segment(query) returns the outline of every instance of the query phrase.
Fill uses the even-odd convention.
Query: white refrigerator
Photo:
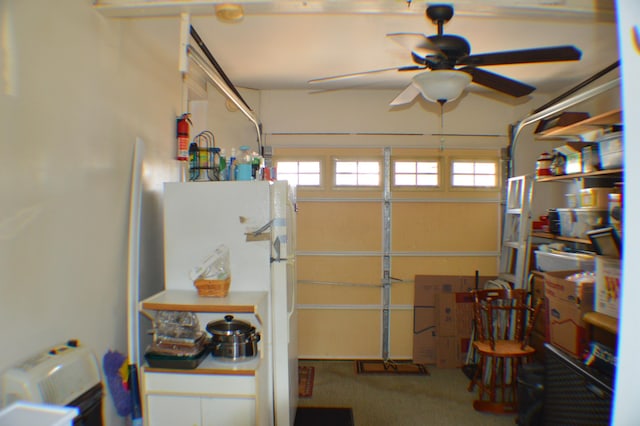
[[[165,288],[175,290],[196,290],[188,273],[223,244],[229,249],[231,278],[230,293],[263,291],[269,294],[269,315],[258,350],[269,352],[264,358],[269,363],[267,367],[270,384],[274,424],[278,426],[293,425],[298,398],[297,333],[295,245],[295,191],[287,182],[249,181],[231,182],[206,182],[166,183],[164,189]]]

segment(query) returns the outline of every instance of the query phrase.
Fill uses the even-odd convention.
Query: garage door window
[[[278,180],[287,180],[291,185],[313,187],[319,187],[321,180],[321,172],[320,161],[278,161],[276,164]]]
[[[393,162],[393,185],[397,187],[439,187],[439,162],[436,160],[421,160],[417,161],[411,160],[397,160]]]
[[[482,160],[478,161],[472,160],[454,160],[452,163],[452,187],[459,187],[488,188],[497,188],[497,162],[492,160]]]
[[[335,185],[338,187],[377,187],[381,185],[380,170],[380,161],[342,160],[335,160]]]

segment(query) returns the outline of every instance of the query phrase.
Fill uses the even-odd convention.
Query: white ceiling
[[[425,15],[427,2],[395,0],[381,1],[280,1],[231,2],[243,4],[245,17],[239,23],[223,23],[214,16],[214,2],[110,0],[97,2],[96,7],[107,16],[122,17],[179,16],[181,12],[188,12],[190,21],[230,80],[238,87],[265,89],[327,90],[344,88],[391,89],[403,90],[415,72],[389,72],[309,86],[308,81],[315,78],[413,64],[409,52],[386,37],[387,32],[417,32],[429,35],[437,34],[437,28]],[[482,67],[487,70],[535,86],[538,93],[557,94],[581,82],[616,61],[618,56],[615,14],[611,0],[476,0],[448,2],[455,7],[455,16],[444,26],[444,33],[462,36],[471,44],[471,54],[563,45],[573,45],[583,52],[581,61]],[[469,91],[494,92],[473,84]],[[166,33],[156,37],[169,37]]]

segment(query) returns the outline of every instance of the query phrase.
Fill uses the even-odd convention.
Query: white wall
[[[133,145],[137,136],[146,142],[144,213],[143,226],[144,264],[162,265],[162,236],[157,231],[161,218],[159,214],[159,181],[176,179],[175,148],[175,118],[179,111],[181,91],[176,58],[163,58],[136,22],[106,19],[93,10],[88,0],[0,0],[0,339],[3,343],[0,358],[1,371],[50,346],[74,338],[92,349],[100,361],[108,348],[127,353],[126,302],[127,230]],[[162,270],[156,267],[143,270],[146,293],[162,287]],[[125,424],[117,416],[105,387],[105,425]],[[173,22],[157,20],[150,25],[166,25],[169,30],[178,28]]]

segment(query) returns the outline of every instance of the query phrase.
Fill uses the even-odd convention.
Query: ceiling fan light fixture
[[[244,12],[243,8],[241,4],[231,3],[223,3],[215,5],[215,12],[216,16],[221,22],[230,23],[234,23],[238,22],[242,20],[244,16]]]
[[[435,70],[421,73],[413,77],[413,84],[418,88],[425,99],[434,102],[443,103],[451,101],[459,97],[463,91],[471,82],[472,78],[468,73],[456,70]]]

